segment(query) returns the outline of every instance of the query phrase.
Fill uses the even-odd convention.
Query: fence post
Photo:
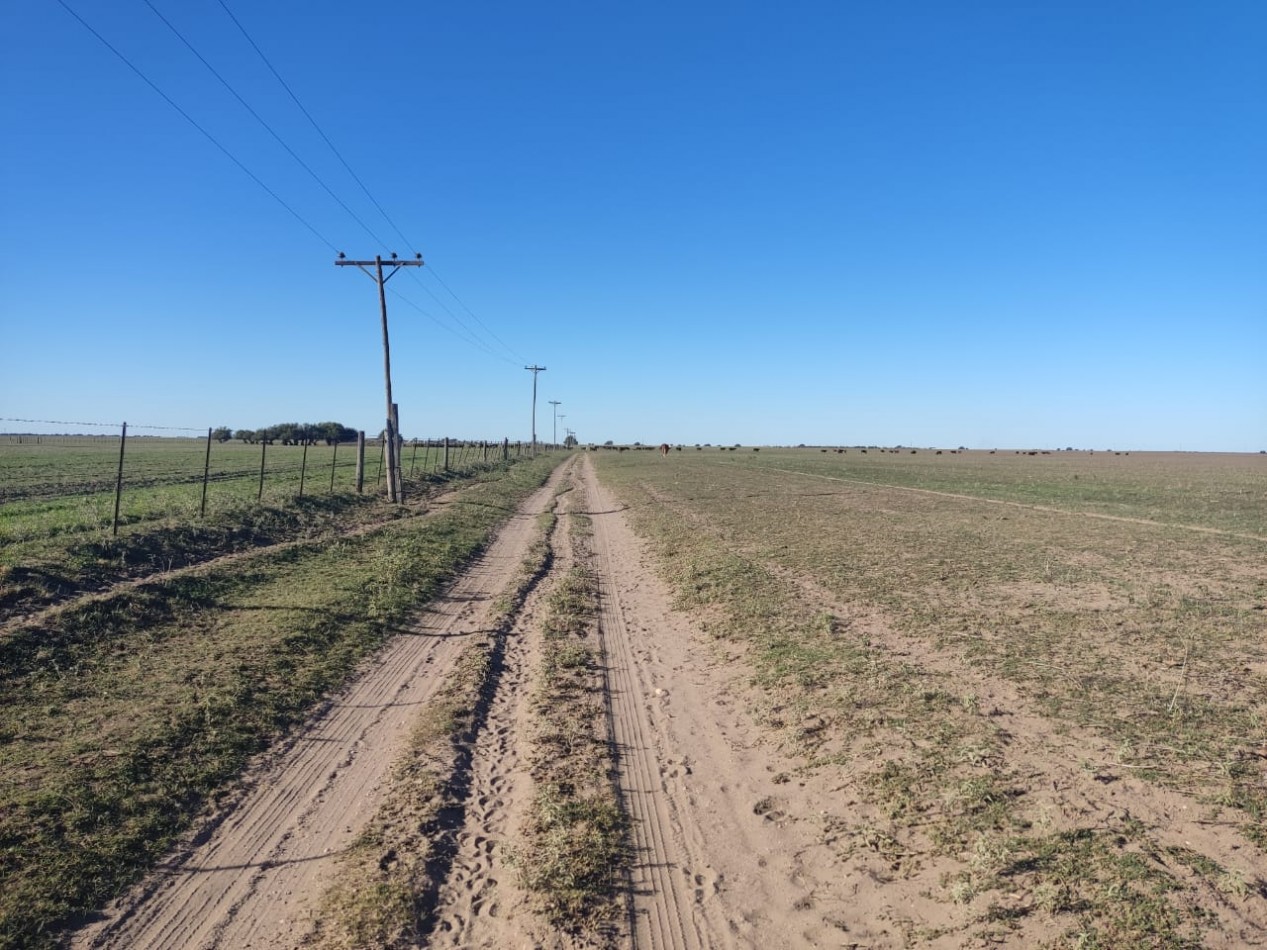
[[[301,460],[301,481],[299,489],[299,497],[303,498],[306,475],[306,460],[308,443],[305,438],[303,446],[303,452]]]
[[[359,431],[357,441],[357,452],[355,482],[358,494],[363,493],[364,473],[365,435],[364,431]]]
[[[211,448],[212,436],[212,429],[210,426],[208,429],[204,469],[204,476],[202,490],[200,509],[200,517],[205,517]]]
[[[261,460],[259,478],[259,484],[257,496],[257,501],[262,499],[262,494],[264,485],[265,467],[266,447],[268,443],[268,439],[261,439]]]
[[[503,443],[503,461],[509,461],[509,444],[508,437],[505,437]]]
[[[116,482],[116,492],[112,532],[112,536],[117,536],[118,529],[125,448],[127,427],[127,423],[123,421],[122,425],[119,458]]]
[[[443,471],[449,471],[449,448],[450,442],[449,437],[445,436],[444,439]]]
[[[394,466],[389,475],[391,479],[391,492],[399,504],[404,504],[403,461],[402,457],[403,449],[403,438],[400,434],[399,414],[398,404],[392,402],[392,424],[393,452],[391,456],[394,460]]]
[[[415,437],[413,441],[411,460],[410,477],[412,478],[414,474],[417,453],[418,441]]]
[[[382,479],[384,458],[386,457],[386,449],[388,444],[388,440],[385,436],[381,441],[380,452],[380,457],[376,475],[376,486],[380,483]]]
[[[339,439],[335,437],[333,447],[330,486],[330,493],[333,494],[335,482],[335,476]]]

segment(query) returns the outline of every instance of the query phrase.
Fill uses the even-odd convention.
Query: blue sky
[[[216,0],[149,0],[376,236],[366,232],[223,87],[143,0],[64,0],[321,235],[294,218],[54,0],[12,5],[1,40],[0,417],[199,427],[333,419],[372,431],[383,424],[382,353],[374,283],[333,261],[335,247],[353,257],[421,251],[429,266],[389,284],[394,386],[405,436],[529,437],[532,363],[540,364],[537,434],[550,437],[550,398],[582,440],[1073,447],[1253,451],[1267,445],[1267,7],[1256,0],[1199,3],[649,2],[404,4],[371,12],[328,0],[224,1],[408,240],[406,245],[321,139]]]

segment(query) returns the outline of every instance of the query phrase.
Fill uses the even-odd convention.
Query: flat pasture
[[[1246,455],[886,451],[683,448],[669,453],[598,451],[594,461],[652,545],[682,607],[694,613],[726,654],[750,667],[753,712],[804,760],[805,773],[839,772],[840,801],[821,802],[824,834],[839,847],[841,866],[870,881],[879,875],[909,903],[904,936],[915,943],[946,938],[1064,946],[1239,946],[1267,923],[1267,456]]]

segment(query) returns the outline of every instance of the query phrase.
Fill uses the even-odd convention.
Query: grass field
[[[384,489],[380,475],[381,447],[367,447],[364,494],[355,493],[355,445],[307,447],[289,446],[254,446],[237,443],[212,443],[205,517],[201,512],[206,440],[171,438],[130,439],[126,451],[118,536],[112,529],[119,440],[45,436],[39,443],[0,438],[0,618],[129,577],[143,576],[240,550],[311,536],[337,525],[394,516],[375,504]],[[413,489],[424,493],[449,481],[471,476],[501,459],[501,446],[454,445],[445,470],[443,446],[405,445],[402,470]],[[260,488],[261,455],[264,463],[263,492]]]
[[[594,453],[600,475],[624,502],[678,601],[749,676],[751,710],[801,769],[777,782],[831,773],[833,796],[813,815],[845,878],[903,885],[908,899],[957,908],[953,932],[910,926],[906,941],[1101,948],[1233,946],[1239,910],[1267,896],[1267,456],[963,453],[686,448],[664,458],[652,451]],[[92,517],[76,517],[70,495],[35,490],[41,480],[82,490],[93,480],[66,463],[82,445],[0,446],[0,720],[0,948],[55,945],[60,933],[139,877],[256,753],[291,728],[485,544],[496,526],[545,479],[557,456],[506,464],[468,457],[447,474],[416,465],[404,507],[322,483],[299,498],[295,447],[269,447],[280,468],[257,502],[259,447],[225,446],[218,500],[197,518],[198,443],[139,439],[127,519],[114,539],[99,495],[75,495]],[[543,697],[586,686],[597,661],[583,646],[598,596],[579,561],[540,611],[548,630]],[[586,519],[576,517],[569,543],[584,552]],[[544,702],[541,707],[566,717],[584,706]],[[459,692],[476,690],[479,664]],[[349,890],[354,906],[375,898]]]
[[[652,544],[681,604],[752,664],[757,712],[812,769],[838,769],[869,821],[824,831],[840,838],[843,856],[884,855],[887,875],[930,875],[933,898],[972,906],[979,937],[1026,941],[1055,927],[1061,946],[1202,946],[1224,902],[1267,899],[1263,860],[1267,830],[1267,457],[1130,454],[902,453],[686,449],[662,459],[655,452],[597,452],[601,477],[615,488]],[[1176,839],[1161,804],[1169,794],[1199,815],[1196,826],[1224,836],[1201,843]],[[1098,816],[1078,797],[1114,804]]]

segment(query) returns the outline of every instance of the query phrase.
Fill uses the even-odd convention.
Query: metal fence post
[[[125,449],[127,426],[126,420],[122,425],[118,467],[116,482],[116,491],[112,531],[112,536],[117,536],[118,529]]]
[[[202,489],[200,509],[200,517],[205,517],[209,472],[212,436],[212,429],[210,426],[208,429],[204,469],[204,475]]]

